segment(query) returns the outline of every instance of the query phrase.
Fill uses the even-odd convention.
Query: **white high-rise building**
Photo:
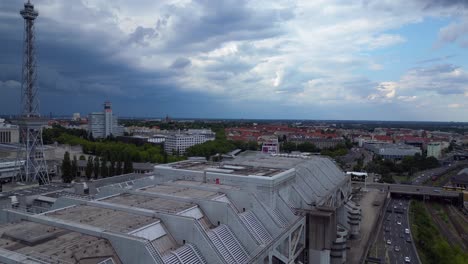
[[[170,134],[165,138],[164,148],[167,153],[174,154],[184,154],[189,147],[209,141],[215,139],[215,133],[208,129],[191,129],[187,131],[178,131]]]
[[[77,121],[81,119],[80,113],[73,113],[72,119],[73,121]]]
[[[124,131],[123,126],[118,126],[118,118],[112,114],[111,103],[107,101],[104,105],[104,112],[94,112],[89,114],[88,127],[89,125],[89,133],[91,133],[94,138],[104,138],[111,135],[115,136],[119,136],[123,135]]]
[[[427,148],[427,157],[434,157],[437,159],[439,159],[441,156],[441,149],[442,151],[441,143],[437,142],[430,142],[432,143],[428,143]]]

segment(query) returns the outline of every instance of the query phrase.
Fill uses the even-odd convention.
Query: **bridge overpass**
[[[435,187],[416,185],[395,184],[379,183],[367,183],[366,186],[368,188],[372,188],[384,190],[388,191],[392,196],[413,196],[411,197],[427,200],[449,200],[453,203],[458,204],[463,204],[463,193],[456,191],[445,190],[441,187]],[[356,186],[364,187],[364,182],[353,182],[353,185]]]

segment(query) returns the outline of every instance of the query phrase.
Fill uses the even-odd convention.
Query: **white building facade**
[[[442,144],[438,142],[430,142],[432,143],[428,143],[427,148],[427,157],[434,157],[437,159],[441,158]]]
[[[111,135],[115,136],[119,136],[123,135],[124,131],[123,127],[118,125],[118,120],[117,116],[114,116],[112,112],[111,103],[109,102],[105,102],[104,107],[104,112],[94,112],[90,114],[88,119],[89,133],[91,133],[94,138],[104,138]]]
[[[210,130],[206,129],[192,129],[185,131],[180,131],[167,135],[165,140],[164,147],[166,153],[175,154],[181,154],[179,155],[185,154],[186,150],[190,147],[195,145],[204,143],[215,139],[215,133]]]
[[[19,130],[18,126],[4,123],[4,119],[0,119],[0,143],[5,143],[9,144],[14,143],[19,143]]]

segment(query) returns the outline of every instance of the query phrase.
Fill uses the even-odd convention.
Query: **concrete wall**
[[[330,250],[317,250],[309,249],[309,263],[312,264],[329,264],[330,262]]]

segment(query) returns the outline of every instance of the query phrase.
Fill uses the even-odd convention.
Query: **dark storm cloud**
[[[129,94],[136,95],[142,95],[158,87],[159,80],[169,76],[169,72],[144,72],[133,69],[126,61],[117,59],[113,55],[119,53],[119,46],[111,44],[112,40],[108,35],[101,34],[103,30],[83,32],[77,27],[71,27],[65,23],[61,23],[42,16],[39,9],[40,14],[36,22],[36,52],[38,64],[38,85],[40,89],[39,93],[56,93],[64,95],[75,94],[110,96]],[[0,57],[3,61],[0,65],[0,81],[4,82],[9,80],[20,81],[21,77],[22,41],[23,22],[18,12],[22,6],[21,1],[5,1],[0,4],[0,20],[2,24],[0,28],[0,38],[2,45],[0,52]],[[135,41],[142,41],[145,36],[152,33],[139,27],[130,37]],[[83,6],[79,3],[71,4],[75,9],[83,10],[83,18],[95,19],[104,13],[88,14]],[[1,110],[6,110],[0,106]]]
[[[135,31],[129,35],[129,42],[132,43],[132,42],[140,44],[147,45],[147,43],[145,43],[145,38],[153,38],[158,36],[158,33],[152,28],[146,28],[139,26],[135,29]]]
[[[159,52],[188,49],[191,53],[200,50],[210,50],[227,40],[258,39],[275,36],[283,32],[275,23],[294,17],[289,10],[267,10],[255,12],[249,8],[246,1],[209,1],[199,0],[184,8],[172,6],[167,7],[167,14],[157,19],[154,28],[139,26],[126,37],[127,41],[114,43],[109,32],[118,32],[118,27],[102,17],[113,17],[111,13],[104,10],[90,10],[79,1],[55,5],[60,11],[70,14],[66,21],[60,22],[43,16],[41,12],[36,22],[37,42],[37,55],[39,70],[39,86],[42,92],[89,94],[106,94],[112,96],[128,93],[143,96],[154,91],[162,92],[168,86],[173,86],[172,93],[177,93],[177,87],[169,82],[176,77],[169,71],[143,71],[132,67],[131,63],[116,57],[122,50],[133,44],[147,45],[152,39],[159,39],[160,31],[171,30],[176,32],[165,39],[161,39],[164,49],[152,52]],[[1,15],[0,38],[3,47],[0,51],[1,65],[0,81],[20,81],[21,57],[21,47],[23,23],[18,11],[22,8],[22,1],[2,1],[0,5]],[[232,72],[236,73],[247,70],[253,66],[240,62],[219,61],[219,73],[210,73],[214,79],[223,79]],[[79,26],[73,25],[74,21],[81,21],[88,23],[95,21],[100,25],[97,29],[85,31]],[[184,68],[191,65],[189,58],[179,57],[172,64],[171,68]],[[167,27],[169,19],[175,19],[171,29]],[[36,9],[44,3],[37,0]],[[194,8],[200,11],[194,14]]]
[[[172,63],[171,68],[178,69],[187,67],[191,65],[191,61],[189,59],[185,58],[178,58]]]
[[[248,1],[240,0],[215,1],[203,0],[197,0],[183,8],[175,7],[170,7],[168,10],[174,18],[174,23],[173,28],[177,29],[175,34],[170,38],[166,44],[168,49],[194,49],[204,51],[208,51],[225,41],[234,40],[249,40],[270,38],[286,33],[278,23],[293,18],[293,11],[288,9],[282,10],[269,9],[259,10],[252,10],[248,5]],[[199,10],[198,14],[193,12],[194,9]]]

